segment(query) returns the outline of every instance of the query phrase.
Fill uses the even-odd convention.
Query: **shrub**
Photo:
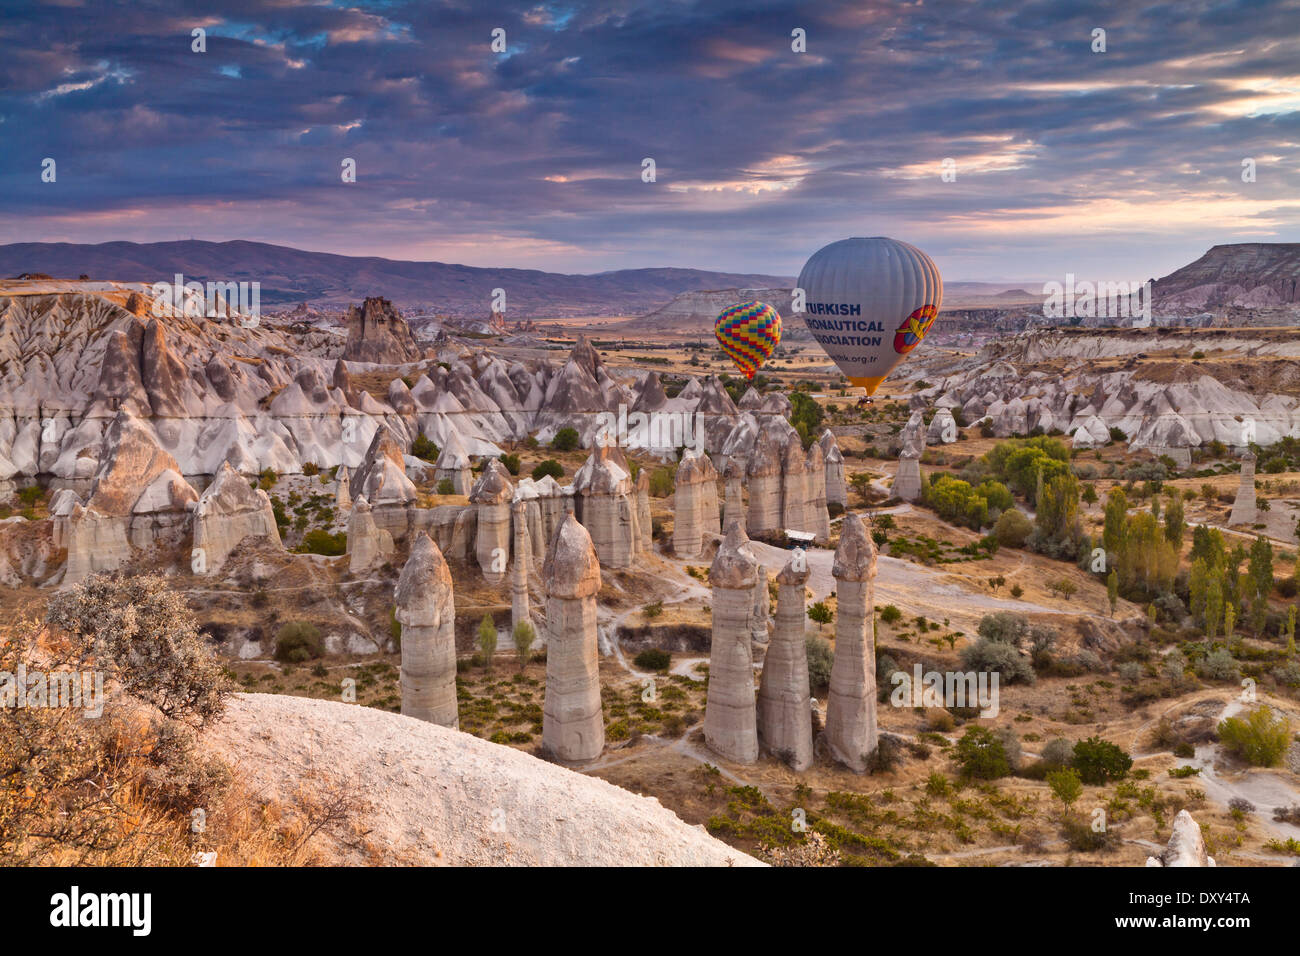
[[[277,634],[274,656],[276,660],[285,663],[303,663],[309,660],[318,659],[324,656],[324,652],[321,632],[315,625],[305,621],[288,622],[280,628]]]
[[[1007,776],[1011,769],[1003,742],[996,734],[984,727],[970,727],[958,741],[955,750],[955,758],[963,775],[969,778],[989,780]]]
[[[666,671],[671,664],[672,656],[670,652],[656,648],[649,648],[638,653],[634,659],[634,665],[643,670],[656,671]]]
[[[961,653],[962,665],[969,670],[1000,673],[1002,680],[1008,683],[1019,681],[1033,684],[1036,680],[1036,675],[1032,665],[1014,646],[998,641],[981,638],[974,644],[963,649]]]
[[[534,481],[539,481],[548,476],[558,479],[564,476],[565,472],[563,467],[554,459],[547,459],[538,464],[531,472],[531,476]]]
[[[580,443],[580,436],[577,430],[571,427],[565,427],[558,430],[555,435],[550,444],[551,448],[558,451],[572,451],[578,448]]]
[[[1089,820],[1080,818],[1075,814],[1064,819],[1062,827],[1062,835],[1067,845],[1076,852],[1092,852],[1112,849],[1118,842],[1119,836],[1112,829],[1094,830]]]
[[[1027,517],[1018,510],[1013,508],[1002,512],[994,526],[993,534],[1000,545],[1015,548],[1022,548],[1033,529],[1033,525]]]
[[[413,442],[411,452],[412,456],[430,462],[435,462],[440,454],[440,448],[421,431]]]
[[[519,473],[521,465],[521,460],[518,454],[505,454],[500,456],[500,460],[510,475],[517,476]]]
[[[651,602],[644,605],[641,610],[642,615],[648,619],[652,619],[661,616],[663,612],[663,603],[661,599],[660,601]]]
[[[1051,767],[1064,767],[1069,766],[1073,758],[1074,744],[1065,738],[1056,738],[1046,743],[1041,752],[1041,759],[1043,763]]]
[[[314,476],[318,475],[320,470],[318,465],[313,462],[307,462],[302,465],[302,474],[305,476]]]
[[[1133,661],[1128,661],[1120,664],[1117,669],[1118,674],[1121,680],[1128,684],[1135,684],[1141,679],[1144,673],[1144,668],[1140,663]]]
[[[109,672],[126,692],[157,707],[166,716],[205,722],[219,715],[232,686],[201,633],[184,597],[168,587],[166,580],[157,574],[99,574],[51,598],[46,615],[47,623],[69,634],[75,654],[83,659],[93,654],[98,668]]]
[[[317,528],[306,533],[300,545],[296,550],[300,553],[310,553],[329,556],[338,556],[346,553],[346,532],[331,533],[323,529]]]
[[[1046,779],[1053,793],[1067,809],[1082,795],[1083,790],[1082,783],[1078,774],[1073,768],[1063,767],[1047,773]]]
[[[1075,744],[1072,764],[1084,782],[1091,784],[1103,784],[1111,780],[1119,780],[1124,778],[1132,766],[1132,758],[1115,744],[1095,736]]]
[[[451,495],[455,493],[455,489],[453,481],[449,478],[444,478],[438,481],[435,491],[439,495]]]
[[[1239,665],[1229,652],[1224,649],[1215,649],[1202,660],[1197,672],[1205,679],[1215,680],[1236,681],[1240,679],[1241,673]]]
[[[808,666],[810,687],[812,691],[819,692],[829,685],[830,677],[833,664],[833,652],[828,641],[816,636],[809,636],[806,642],[806,655]]]
[[[1225,747],[1254,766],[1272,766],[1277,764],[1290,745],[1291,736],[1290,723],[1285,715],[1266,706],[1260,706],[1244,718],[1230,717],[1222,721],[1218,726],[1219,737]]]
[[[899,608],[891,604],[888,604],[881,608],[880,613],[881,620],[885,623],[890,624],[895,624],[900,621],[902,617],[902,613]]]
[[[661,466],[652,471],[649,478],[648,494],[656,498],[663,498],[672,495],[674,491],[674,470],[666,466]]]

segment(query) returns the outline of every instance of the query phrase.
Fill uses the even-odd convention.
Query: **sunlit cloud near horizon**
[[[1164,275],[1223,242],[1300,242],[1300,3],[1192,1],[1178,4],[910,3],[621,0],[613,3],[177,2],[131,4],[9,4],[0,31],[0,242],[80,242],[248,239],[334,253],[583,273],[664,265],[793,276],[814,249],[846,235],[890,235],[922,246],[951,280],[1014,281],[1078,275],[1134,279]],[[341,181],[343,159],[356,162],[356,183]],[[41,181],[46,158],[57,161],[56,182]],[[206,30],[205,52],[192,51],[194,29]],[[502,52],[492,50],[494,30],[505,30]],[[644,160],[654,159],[654,182],[643,179]]]

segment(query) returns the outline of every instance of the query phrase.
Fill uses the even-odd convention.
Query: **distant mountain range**
[[[462,318],[489,318],[493,289],[505,289],[508,318],[639,315],[663,305],[682,292],[701,289],[791,287],[794,278],[757,274],[740,274],[679,268],[647,268],[574,275],[508,268],[481,268],[454,264],[333,255],[250,241],[216,242],[189,240],[153,243],[110,242],[101,244],[23,243],[0,245],[0,278],[33,272],[74,279],[83,274],[92,279],[144,282],[170,281],[177,271],[189,281],[260,281],[263,309],[307,302],[319,307],[341,308],[370,296],[385,296],[404,310],[434,312]]]
[[[1194,262],[1155,282],[1153,286],[1153,301],[1157,307],[1177,309],[1256,308],[1277,308],[1300,303],[1300,243],[1238,243],[1216,245]]]

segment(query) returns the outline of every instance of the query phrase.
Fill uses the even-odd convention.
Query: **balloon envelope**
[[[757,301],[750,301],[729,308],[720,313],[715,321],[715,334],[723,351],[728,354],[748,379],[752,378],[778,345],[781,337],[781,316],[771,305]]]
[[[805,292],[804,322],[852,385],[865,387],[868,395],[873,394],[887,375],[922,341],[934,321],[942,302],[942,281],[933,260],[910,244],[885,237],[856,237],[832,243],[815,252],[802,269],[797,284]]]

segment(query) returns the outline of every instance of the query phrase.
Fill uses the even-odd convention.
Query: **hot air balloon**
[[[781,336],[781,316],[771,305],[757,301],[749,301],[731,307],[720,313],[715,321],[715,334],[722,349],[750,380],[779,344]]]
[[[831,243],[814,253],[801,270],[797,284],[805,292],[805,324],[852,385],[864,387],[870,397],[890,372],[923,340],[937,316],[942,300],[942,281],[936,266],[926,254],[907,243],[885,237],[857,237]]]

